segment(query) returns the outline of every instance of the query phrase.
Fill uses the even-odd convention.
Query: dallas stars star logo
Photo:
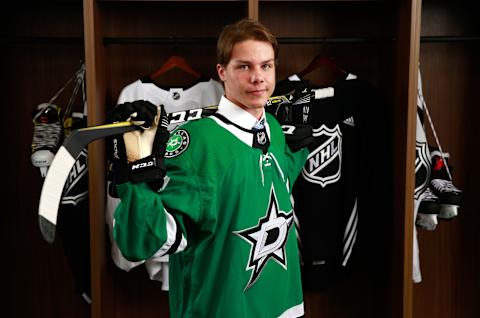
[[[185,151],[189,145],[190,139],[189,135],[187,131],[182,129],[178,129],[171,135],[166,145],[166,151],[164,157],[167,158],[171,158],[175,157],[179,155]]]
[[[252,286],[256,282],[269,259],[273,259],[286,270],[287,268],[287,259],[285,253],[285,246],[287,241],[289,229],[293,223],[293,213],[286,213],[279,210],[276,196],[272,185],[270,196],[270,200],[265,216],[261,218],[256,226],[240,231],[233,232],[249,243],[251,247],[248,263],[246,269],[252,271],[251,276],[245,288],[245,290]]]

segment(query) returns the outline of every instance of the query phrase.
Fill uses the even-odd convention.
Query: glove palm
[[[134,101],[136,102],[120,104],[111,111],[108,117],[110,122],[130,120],[133,124],[138,125],[140,129],[117,136],[113,137],[109,143],[111,148],[110,151],[109,178],[112,182],[111,193],[115,197],[115,185],[129,181],[134,183],[145,182],[155,191],[159,190],[163,184],[163,179],[166,174],[166,170],[163,161],[166,148],[166,143],[169,137],[167,116],[162,106],[156,106],[146,101]]]

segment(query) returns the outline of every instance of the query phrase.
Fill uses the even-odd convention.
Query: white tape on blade
[[[62,145],[56,154],[49,169],[42,188],[39,205],[39,214],[49,221],[53,224],[56,225],[59,204],[60,202],[64,186],[70,172],[75,162],[75,160],[67,150]]]

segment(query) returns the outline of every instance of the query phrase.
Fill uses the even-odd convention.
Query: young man
[[[174,130],[165,147],[166,129],[161,126],[157,127],[151,155],[129,164],[117,182],[117,191],[121,201],[114,215],[114,237],[126,259],[137,261],[170,253],[170,310],[173,317],[298,317],[304,314],[298,252],[290,194],[291,188],[307,157],[307,150],[290,151],[279,123],[270,115],[265,113],[264,106],[274,89],[277,46],[276,38],[260,23],[250,20],[242,20],[224,28],[219,38],[217,49],[218,61],[217,72],[225,87],[225,95],[220,101],[217,113],[210,117],[188,123]],[[140,101],[126,105],[117,105],[112,117],[121,120],[134,116],[137,121],[145,120],[144,126],[148,126],[157,109],[146,102]],[[132,151],[127,143],[127,154]],[[166,171],[165,182],[161,184]]]

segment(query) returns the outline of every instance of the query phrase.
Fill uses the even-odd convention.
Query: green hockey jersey
[[[181,126],[173,132],[167,145],[166,159],[167,175],[164,187],[159,193],[153,192],[147,185],[127,183],[117,186],[122,201],[114,213],[114,237],[126,258],[135,261],[146,259],[154,255],[170,254],[170,309],[172,317],[298,317],[304,314],[298,250],[294,226],[294,217],[290,196],[291,188],[307,157],[307,149],[292,153],[286,144],[280,125],[270,114],[266,114],[266,131],[270,141],[268,151],[264,154],[261,149],[252,147],[253,135],[246,124],[248,116],[252,116],[223,98],[218,110],[223,116],[207,118]],[[238,111],[245,112],[238,116]]]

